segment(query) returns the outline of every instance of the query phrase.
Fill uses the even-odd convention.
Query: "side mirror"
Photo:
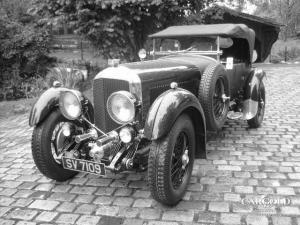
[[[253,52],[252,59],[252,63],[254,63],[257,59],[258,57],[257,52],[255,49]]]
[[[141,61],[142,61],[146,58],[147,54],[145,49],[140,49],[138,53],[138,55]]]

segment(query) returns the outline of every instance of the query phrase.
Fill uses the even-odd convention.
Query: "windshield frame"
[[[187,50],[171,51],[156,51],[155,47],[156,45],[156,39],[163,39],[161,38],[153,38],[153,49],[152,51],[153,59],[156,59],[156,56],[165,56],[175,54],[183,53],[192,54],[209,55],[213,55],[217,56],[217,60],[219,63],[220,59],[220,55],[221,56],[223,52],[224,51],[220,50],[220,36],[216,36],[217,44],[217,50],[209,51],[190,51],[186,49]]]

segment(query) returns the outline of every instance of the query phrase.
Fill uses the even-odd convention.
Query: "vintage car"
[[[250,127],[256,128],[260,126],[263,120],[265,105],[265,88],[262,80],[266,74],[261,70],[252,68],[252,63],[255,58],[254,46],[255,32],[243,24],[216,24],[206,25],[173,26],[149,36],[153,39],[153,48],[149,54],[154,59],[116,65],[102,70],[94,79],[93,84],[94,105],[81,92],[63,87],[57,82],[40,97],[33,107],[29,119],[29,124],[34,127],[32,139],[32,154],[37,167],[46,177],[59,181],[65,181],[80,172],[86,172],[105,177],[107,169],[116,173],[131,170],[148,170],[148,182],[153,198],[164,204],[173,205],[182,199],[190,179],[193,168],[194,158],[206,158],[206,138],[207,130],[215,131],[221,129],[228,116],[231,118],[247,120]],[[139,53],[143,59],[146,55],[144,50]]]

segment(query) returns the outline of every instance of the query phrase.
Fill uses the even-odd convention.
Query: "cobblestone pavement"
[[[209,152],[207,160],[196,160],[192,179],[183,201],[173,208],[163,206],[154,201],[151,197],[145,181],[146,173],[138,174],[134,173],[115,175],[111,174],[106,178],[100,178],[90,175],[80,174],[73,179],[63,183],[55,182],[44,177],[37,170],[32,160],[30,143],[32,128],[28,127],[27,115],[0,120],[0,224],[113,224],[126,224],[130,225],[149,224],[217,224],[290,225],[300,224],[300,67],[267,67],[268,77],[265,81],[267,92],[267,103],[265,119],[262,128],[249,130],[245,122],[241,121],[228,122],[222,132],[211,136],[207,145]],[[254,204],[252,200],[263,198],[265,196],[269,197],[264,199],[267,204],[270,199],[288,199],[286,205],[281,202],[270,206]]]

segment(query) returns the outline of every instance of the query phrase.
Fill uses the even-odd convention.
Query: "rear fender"
[[[70,90],[71,89],[60,87],[57,88],[51,87],[43,93],[33,106],[30,113],[29,120],[29,125],[31,126],[35,126],[39,124],[41,122],[54,110],[59,107],[59,100],[60,94],[61,92]],[[94,119],[94,112],[93,107],[91,103],[88,99],[84,97],[85,104],[86,104],[90,122],[91,121],[92,123]]]
[[[157,140],[167,135],[178,117],[182,114],[185,113],[189,115],[194,125],[196,138],[196,158],[206,158],[206,126],[204,113],[198,99],[190,92],[180,88],[176,89],[171,89],[161,94],[155,101],[150,108],[146,119],[144,131],[145,137],[150,140]]]
[[[259,69],[255,69],[253,70],[252,70],[250,75],[246,83],[245,82],[244,92],[243,111],[243,117],[246,121],[247,120],[251,119],[256,116],[258,108],[258,101],[259,95],[258,97],[260,83],[261,83],[266,74],[263,70]]]

